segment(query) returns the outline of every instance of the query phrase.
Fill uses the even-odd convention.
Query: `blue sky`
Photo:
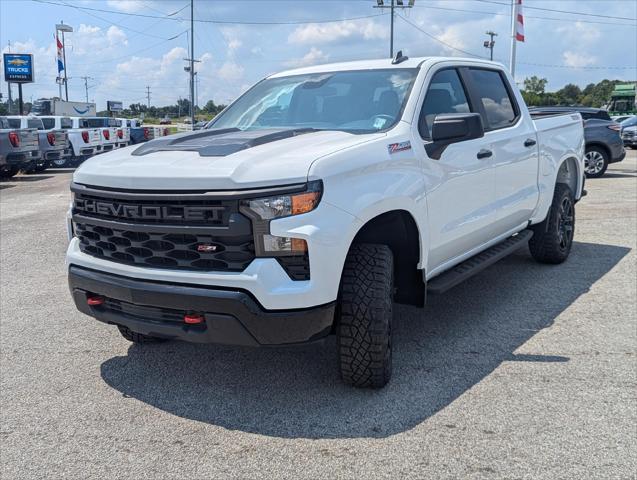
[[[0,0],[0,44],[4,53],[8,51],[7,41],[11,41],[13,52],[35,53],[36,83],[24,87],[26,99],[57,95],[54,31],[56,23],[63,21],[76,29],[67,36],[67,59],[70,100],[85,100],[84,76],[89,76],[89,99],[103,109],[107,100],[122,100],[126,104],[146,101],[146,86],[150,86],[151,102],[156,105],[166,105],[188,95],[188,78],[183,69],[188,52],[189,0],[50,0],[50,4],[26,0]],[[224,104],[267,74],[297,66],[348,60],[386,57],[389,49],[389,15],[375,8],[376,0],[195,0],[195,18],[209,22],[195,24],[195,56],[202,60],[198,66],[200,105],[210,98]],[[572,82],[581,86],[607,78],[634,80],[637,76],[637,0],[525,0],[526,43],[518,43],[517,81],[534,74],[548,78],[550,90]],[[395,46],[409,56],[441,55],[468,56],[460,50],[479,55],[488,55],[482,44],[487,30],[497,31],[495,57],[504,61],[508,60],[510,23],[508,0],[416,0],[416,8],[399,13],[407,19],[396,18]],[[351,19],[330,23],[295,23],[295,22]],[[575,14],[535,9],[529,7],[579,12]],[[248,22],[277,22],[286,24],[255,25]],[[6,94],[6,83],[2,82],[0,90]]]

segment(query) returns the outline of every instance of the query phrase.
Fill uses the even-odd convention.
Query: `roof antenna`
[[[403,56],[402,51],[403,50],[401,50],[397,52],[391,63],[394,65],[399,64],[407,60],[408,60],[409,57],[407,56]]]

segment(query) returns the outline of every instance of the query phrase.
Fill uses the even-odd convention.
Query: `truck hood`
[[[282,185],[307,181],[308,169],[314,161],[322,157],[381,137],[386,134],[367,134],[359,135],[338,131],[325,131],[280,129],[276,130],[243,131],[231,130],[208,130],[170,136],[96,156],[84,162],[75,172],[73,180],[77,183],[110,188],[172,190],[228,190]]]

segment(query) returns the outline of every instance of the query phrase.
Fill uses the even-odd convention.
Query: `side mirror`
[[[461,114],[439,114],[435,116],[432,128],[432,142],[425,145],[426,152],[431,159],[439,160],[446,147],[451,144],[472,139],[480,138],[484,136],[484,129],[481,116],[477,113],[463,113]]]

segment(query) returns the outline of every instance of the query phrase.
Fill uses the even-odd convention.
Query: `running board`
[[[526,245],[534,233],[527,229],[507,239],[468,259],[447,271],[435,277],[427,282],[427,292],[433,294],[440,294],[454,287],[460,283],[476,274],[517,250]]]

